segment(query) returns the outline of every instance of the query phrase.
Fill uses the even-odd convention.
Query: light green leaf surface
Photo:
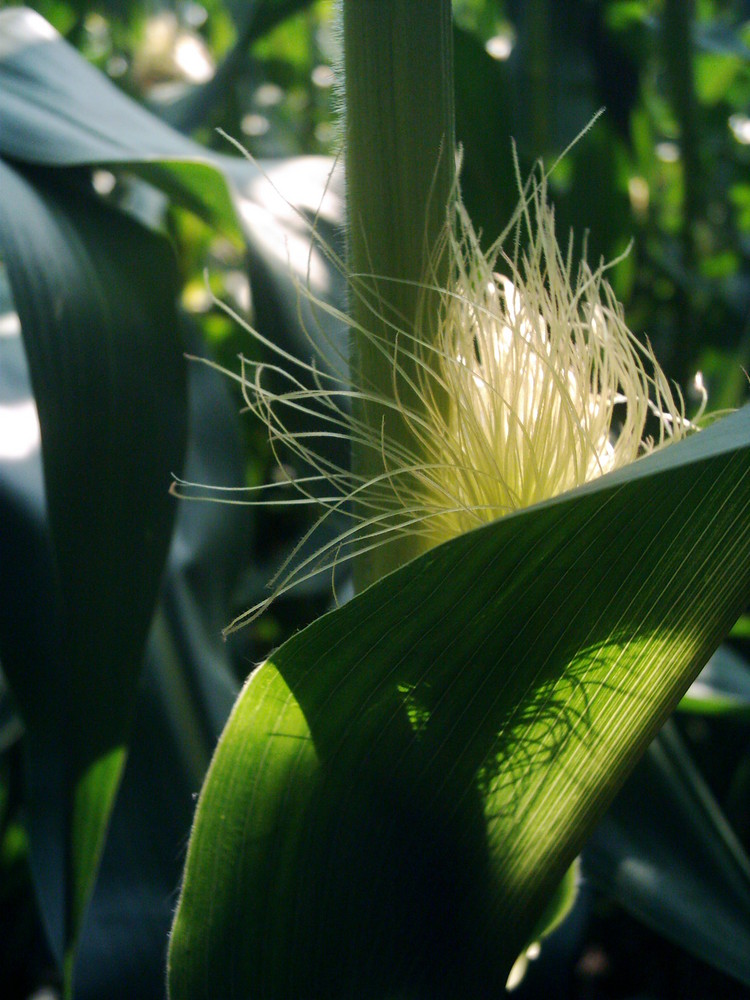
[[[32,181],[0,161],[0,245],[19,317],[41,430],[46,512],[39,497],[20,496],[11,505],[15,531],[4,533],[0,656],[26,729],[28,805],[32,868],[51,947],[70,977],[78,934],[95,875],[124,758],[128,727],[148,629],[171,532],[175,502],[167,495],[173,472],[181,467],[185,433],[184,365],[175,309],[176,286],[173,257],[165,241],[99,201],[76,174],[36,170]]]
[[[222,737],[199,802],[170,949],[170,989],[173,1000],[215,996],[442,997],[495,995],[553,889],[645,747],[750,598],[750,409],[745,409],[691,438],[585,487],[455,539],[408,564],[289,640],[248,680]]]

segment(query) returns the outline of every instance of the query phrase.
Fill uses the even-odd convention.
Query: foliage
[[[171,475],[232,487],[272,480],[275,462],[259,425],[232,420],[240,401],[204,367],[189,365],[187,394],[181,355],[205,352],[236,369],[236,354],[259,351],[207,296],[202,269],[208,265],[211,288],[293,356],[308,357],[312,316],[301,319],[288,265],[306,278],[310,219],[330,244],[339,240],[342,218],[336,181],[322,202],[331,161],[304,157],[337,150],[333,84],[339,57],[330,4],[290,0],[176,5],[156,15],[152,4],[40,0],[34,6],[89,63],[35,21],[0,16],[0,323],[11,336],[0,336],[2,405],[22,407],[35,397],[43,441],[22,458],[1,455],[0,654],[5,680],[0,699],[0,893],[8,927],[0,952],[4,995],[21,997],[67,973],[79,997],[163,996],[163,957],[194,801],[218,735],[248,667],[330,604],[328,579],[280,602],[228,646],[217,635],[235,614],[256,602],[309,523],[298,509],[267,513],[206,505],[176,506],[166,493]],[[516,200],[508,138],[517,138],[523,171],[541,154],[553,159],[602,104],[608,113],[551,177],[559,233],[590,227],[589,257],[631,251],[611,274],[632,328],[647,334],[669,374],[690,391],[693,372],[702,369],[713,409],[738,406],[745,400],[750,296],[749,59],[746,5],[612,0],[523,3],[455,0],[456,132],[463,149],[462,194],[488,243],[505,224]],[[584,873],[605,894],[673,940],[746,983],[750,980],[745,939],[750,924],[747,807],[748,636],[740,631],[691,690],[672,731],[658,739],[584,852]],[[342,770],[320,765],[306,734],[317,722],[305,699],[324,697],[329,685],[294,663],[298,649],[328,643],[363,606],[359,598],[285,646],[252,681],[234,714],[278,711],[302,738],[291,753],[275,729],[273,766],[314,774],[313,787],[277,784],[271,766],[258,770],[293,823],[277,846],[281,874],[293,877],[298,815],[315,819],[308,849],[341,885],[357,885],[360,849],[369,851],[373,880],[394,861],[388,816],[355,790],[385,779],[392,750],[419,770],[427,739],[394,725],[371,769],[362,770],[359,719],[434,696],[437,683],[420,664],[432,647],[414,637],[415,656],[382,681],[370,675],[315,737],[316,755],[327,739],[354,755]],[[690,557],[668,505],[704,526],[701,503],[687,503],[695,469],[664,490],[664,519],[653,529],[676,561],[665,589],[673,598],[712,601],[721,590]],[[373,911],[397,902],[407,928],[426,862],[412,863],[435,808],[416,780],[408,853],[373,892]],[[323,849],[331,818],[353,773],[353,792],[343,799],[354,830],[370,831],[343,866]],[[257,167],[234,157],[215,127],[244,140],[263,165],[302,218],[268,190]],[[343,283],[322,257],[313,257],[314,292],[343,305]],[[413,590],[429,563],[419,562],[381,585],[378,600]],[[679,693],[675,684],[632,735],[641,745]],[[594,500],[586,495],[521,516],[528,526]],[[578,588],[626,587],[598,564]],[[738,554],[748,519],[730,526],[731,508],[716,504]],[[550,608],[532,643],[553,643],[558,613]],[[484,654],[517,650],[507,633],[493,633]],[[215,768],[230,760],[235,731],[230,724]],[[399,962],[383,940],[368,957],[388,956],[395,979]],[[511,528],[490,526],[483,537],[500,547]],[[558,875],[581,842],[572,836],[554,869]],[[263,753],[265,730],[257,729],[249,753]],[[450,741],[436,741],[440,763],[451,760]],[[212,838],[210,810],[203,804],[198,820]],[[347,659],[332,657],[325,669],[347,671]],[[473,671],[455,683],[482,689]],[[469,933],[460,921],[434,933]],[[628,531],[651,531],[639,514]],[[401,797],[404,787],[386,780],[387,793]],[[283,974],[307,976],[303,961]],[[735,611],[743,601],[737,565]],[[652,583],[672,564],[659,562]]]
[[[468,989],[474,996],[499,996],[514,960],[529,940],[543,904],[580,848],[591,823],[617,789],[635,750],[652,736],[685,681],[747,601],[749,532],[750,408],[697,435],[581,488],[467,532],[407,564],[286,642],[249,678],[226,726],[200,798],[170,950],[170,995],[177,999],[221,995],[453,997]],[[695,553],[696,536],[707,542],[702,556]],[[640,517],[647,497],[654,516]],[[746,885],[741,908],[749,914]]]

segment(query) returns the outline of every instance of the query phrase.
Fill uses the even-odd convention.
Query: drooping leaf
[[[221,995],[390,996],[447,997],[498,992],[547,898],[644,748],[750,598],[750,408],[699,434],[575,491],[454,539],[406,565],[289,640],[247,681],[217,749],[199,802],[170,949],[170,989],[173,1000]]]
[[[82,932],[75,978],[77,999],[96,1000],[106,995],[111,1000],[163,1000],[165,993],[164,970],[165,947],[195,801],[218,736],[239,688],[229,668],[229,648],[221,637],[231,587],[250,550],[251,521],[245,509],[220,505],[181,503],[178,511],[160,599],[147,642],[144,673],[136,705],[128,760],[112,818],[95,890]],[[241,479],[243,471],[234,408],[221,377],[206,365],[189,365],[189,441],[184,474],[195,481],[230,482]]]
[[[583,853],[585,875],[608,897],[661,934],[676,942],[698,957],[750,985],[750,863],[688,753],[673,723],[669,723],[654,741],[597,828]]]
[[[13,491],[13,532],[2,532],[0,657],[25,725],[32,867],[50,941],[69,978],[76,941],[92,886],[121,769],[145,641],[171,532],[174,503],[168,496],[171,474],[181,466],[185,429],[184,372],[175,308],[176,286],[172,254],[163,240],[97,200],[73,173],[36,171],[31,181],[0,162],[0,244],[18,312],[41,429],[46,504]]]
[[[201,216],[222,225],[226,231],[239,238],[234,207],[224,179],[216,166],[219,158],[184,137],[117,89],[108,79],[85,61],[39,14],[26,8],[13,8],[0,12],[0,129],[0,156],[24,163],[48,166],[101,166],[124,167],[149,180]]]
[[[330,204],[341,199],[333,194],[322,204],[326,181],[334,167],[331,157],[301,157],[260,165],[237,156],[220,155],[190,140],[119,90],[113,83],[89,64],[38,13],[21,7],[0,12],[0,156],[22,163],[58,167],[106,167],[131,173],[157,186],[177,202],[239,240],[242,235],[252,248],[255,260],[269,258],[287,277],[289,263],[300,276],[307,274],[308,252],[298,237],[287,243],[290,228],[299,236],[304,228],[291,205],[324,224],[331,223]],[[270,174],[287,200],[280,198],[263,176]],[[311,277],[315,289],[322,262],[316,259]],[[333,222],[339,225],[341,210],[334,205]],[[321,233],[334,243],[331,232]]]
[[[344,303],[344,284],[318,250],[310,251],[310,226],[314,218],[318,233],[331,247],[337,244],[344,212],[340,170],[331,178],[335,161],[326,157],[300,157],[257,165],[239,156],[218,155],[185,137],[131,99],[83,59],[39,14],[20,7],[0,13],[0,156],[25,164],[59,167],[109,168],[134,174],[156,186],[185,207],[239,239],[241,234],[250,249],[249,266],[256,323],[268,338],[307,358],[311,336],[324,353],[330,349],[326,339],[343,346],[346,332],[323,311],[312,317],[308,303],[300,301],[289,272],[308,282],[315,293]],[[258,8],[261,24],[273,21],[274,14]]]

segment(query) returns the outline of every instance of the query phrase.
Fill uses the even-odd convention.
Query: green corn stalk
[[[394,396],[394,358],[403,369],[398,389],[402,402],[411,407],[420,405],[409,384],[414,364],[395,342],[395,329],[420,328],[420,339],[429,342],[434,336],[438,313],[433,295],[422,288],[428,276],[439,287],[448,267],[447,254],[435,257],[436,247],[445,229],[448,206],[455,184],[454,93],[451,0],[348,0],[342,5],[346,92],[346,157],[349,271],[364,276],[352,298],[351,364],[353,385],[384,400]],[[383,548],[377,548],[361,556],[355,564],[355,581],[359,590],[417,553],[417,536],[405,536]],[[413,446],[408,428],[395,411],[373,402],[355,402],[356,414],[378,437],[382,432],[391,440]],[[383,471],[376,450],[352,442],[352,466],[355,473],[368,478]],[[379,349],[357,330],[357,323],[380,338],[390,349]]]

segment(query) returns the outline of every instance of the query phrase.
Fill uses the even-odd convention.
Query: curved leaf
[[[104,76],[82,58],[40,15],[26,8],[13,8],[0,12],[0,118],[4,124],[0,134],[0,156],[27,164],[64,167],[88,165],[125,166],[162,188],[198,214],[222,224],[228,232],[239,238],[234,208],[226,183],[217,167],[219,158],[187,139],[122,93]]]
[[[317,232],[331,247],[336,245],[343,216],[341,171],[331,179],[334,163],[331,158],[308,156],[256,165],[241,157],[218,155],[183,136],[127,96],[90,65],[35,12],[20,7],[0,12],[0,156],[23,163],[50,166],[124,169],[159,187],[187,208],[240,239],[240,229],[252,252],[249,262],[256,322],[268,337],[307,357],[311,335],[325,354],[332,341],[344,354],[345,326],[319,310],[313,318],[309,304],[299,296],[289,276],[290,269],[317,294],[345,302],[344,283],[317,249],[310,249],[310,226],[314,218]],[[265,24],[270,15],[261,7],[257,14]]]
[[[654,741],[597,828],[583,853],[585,875],[602,891],[630,913],[703,960],[750,985],[750,863],[692,761],[673,724],[668,724]]]
[[[569,494],[514,514],[446,543],[410,563],[289,640],[249,679],[220,741],[199,802],[170,949],[170,989],[173,1000],[221,995],[389,996],[446,997],[498,992],[546,900],[645,747],[750,597],[750,407],[692,437]]]
[[[327,157],[311,156],[259,165],[237,156],[220,155],[197,144],[133,101],[79,55],[40,15],[24,7],[0,12],[0,156],[25,164],[60,167],[106,167],[125,169],[160,188],[187,208],[240,240],[240,230],[262,259],[266,257],[287,277],[290,262],[300,276],[305,276],[309,254],[296,231],[288,246],[289,229],[304,230],[295,209],[326,222],[333,196],[322,202],[334,161]],[[278,196],[264,177],[271,176],[288,201]],[[332,223],[338,226],[342,212],[334,204]],[[313,287],[322,262],[317,260],[312,276]],[[290,296],[296,309],[297,294]]]
[[[12,551],[3,553],[1,583],[4,598],[0,637],[3,666],[26,725],[32,865],[52,948],[71,972],[74,947],[92,885],[124,757],[126,739],[147,630],[156,599],[174,513],[168,493],[171,473],[181,467],[185,428],[184,372],[175,311],[174,262],[165,241],[95,199],[74,175],[36,171],[33,183],[0,161],[0,242],[20,320],[41,429],[47,517],[38,502],[16,504],[16,534],[2,538]]]

